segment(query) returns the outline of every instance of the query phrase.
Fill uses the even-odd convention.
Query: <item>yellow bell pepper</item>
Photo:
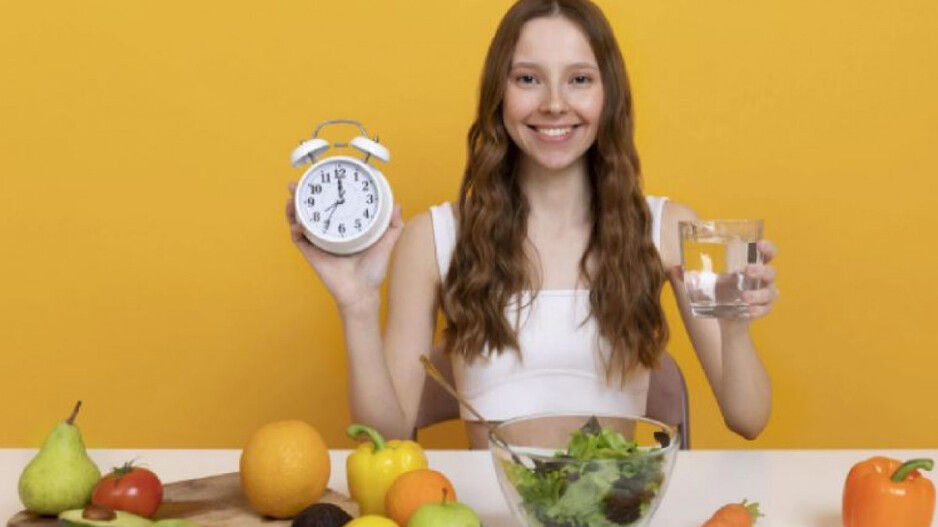
[[[403,473],[428,467],[427,459],[420,445],[413,441],[403,440],[385,440],[378,431],[365,425],[353,424],[346,429],[348,436],[356,440],[363,434],[369,437],[370,442],[363,443],[349,455],[346,461],[348,490],[352,499],[359,504],[362,515],[376,514],[385,515],[385,495],[396,478]]]
[[[399,527],[397,523],[385,517],[376,515],[365,515],[346,523],[344,527]]]

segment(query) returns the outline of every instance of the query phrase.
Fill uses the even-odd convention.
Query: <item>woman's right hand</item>
[[[354,307],[365,300],[376,298],[386,274],[391,252],[403,229],[404,224],[399,205],[395,205],[388,229],[378,241],[363,252],[343,256],[330,254],[311,244],[305,236],[302,226],[297,222],[294,205],[295,182],[288,185],[290,196],[286,204],[285,215],[290,228],[292,241],[313,268],[333,296],[341,312]]]

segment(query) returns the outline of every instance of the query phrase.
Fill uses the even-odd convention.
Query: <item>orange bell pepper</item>
[[[932,470],[934,461],[927,459],[913,459],[903,463],[893,459],[878,456],[854,465],[847,476],[843,496],[843,527],[930,527],[934,511],[936,495],[933,483],[922,475],[919,470]]]

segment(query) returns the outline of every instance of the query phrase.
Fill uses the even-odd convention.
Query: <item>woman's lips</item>
[[[556,125],[548,126],[543,126],[529,125],[529,128],[534,131],[539,139],[546,142],[561,142],[571,137],[578,125],[572,125],[560,126]]]

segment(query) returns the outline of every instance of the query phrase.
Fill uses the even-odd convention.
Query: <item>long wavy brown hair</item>
[[[523,25],[533,18],[563,16],[579,26],[588,39],[598,63],[604,92],[604,104],[595,142],[587,152],[592,227],[589,242],[579,264],[581,277],[590,287],[591,316],[596,319],[600,335],[609,345],[610,354],[605,366],[608,380],[639,363],[652,368],[668,339],[668,327],[659,301],[666,274],[652,240],[651,215],[641,189],[640,165],[633,138],[632,99],[625,64],[611,27],[599,8],[587,0],[519,0],[504,16],[489,47],[482,76],[478,114],[468,133],[468,158],[458,202],[459,219],[456,247],[442,290],[442,304],[446,325],[444,334],[447,350],[471,360],[490,352],[519,351],[516,326],[505,317],[506,308],[518,299],[523,291],[537,292],[541,275],[524,249],[529,205],[520,187],[517,171],[521,153],[509,136],[502,120],[502,106],[514,49]]]

